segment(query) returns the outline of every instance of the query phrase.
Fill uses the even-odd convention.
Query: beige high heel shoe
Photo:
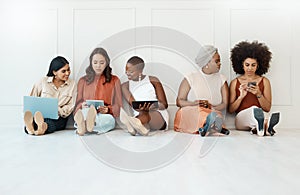
[[[85,134],[86,130],[86,128],[83,114],[81,110],[78,110],[74,116],[74,121],[76,122],[77,126],[77,131],[76,131],[78,135],[83,136]]]
[[[46,130],[47,130],[48,126],[47,123],[44,122],[44,118],[41,112],[37,111],[38,112],[35,112],[34,116],[34,120],[37,125],[38,126],[37,131],[34,132],[36,136],[37,135],[44,135]]]
[[[30,111],[26,111],[24,114],[24,121],[26,129],[28,133],[28,134],[33,135],[35,134],[35,132],[33,124],[33,117],[31,112]]]
[[[135,130],[132,125],[131,125],[129,121],[129,117],[125,111],[124,111],[122,107],[120,110],[120,121],[126,126],[128,131],[131,135],[135,136],[137,132]]]
[[[132,117],[128,117],[130,123],[138,133],[144,136],[148,135],[150,130],[145,127],[138,118]]]
[[[91,105],[88,111],[86,119],[86,130],[89,132],[93,132],[93,131],[95,125],[95,121],[97,113],[97,112],[94,106],[92,105]]]

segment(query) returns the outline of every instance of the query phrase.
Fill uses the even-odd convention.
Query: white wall
[[[147,63],[153,62],[152,66],[149,65],[147,71],[158,75],[164,83],[167,91],[171,109],[175,110],[174,102],[178,85],[184,74],[197,69],[189,57],[195,50],[195,46],[179,42],[183,46],[179,48],[173,35],[166,34],[159,43],[160,45],[174,43],[174,48],[160,47],[151,46],[155,38],[154,32],[148,30],[145,34],[129,30],[138,27],[157,26],[173,29],[200,44],[213,44],[219,48],[222,60],[222,72],[231,80],[236,76],[232,71],[229,58],[231,48],[238,42],[242,40],[258,40],[266,43],[274,54],[270,70],[266,76],[271,79],[273,98],[273,110],[280,110],[282,114],[280,128],[297,128],[300,124],[300,120],[297,120],[297,111],[300,107],[300,94],[297,84],[300,80],[297,76],[299,69],[297,65],[297,57],[300,50],[300,22],[299,3],[292,1],[275,1],[264,0],[255,2],[251,0],[237,1],[203,1],[199,0],[189,1],[101,1],[67,0],[57,1],[44,0],[40,1],[0,1],[0,64],[1,68],[0,77],[1,81],[0,90],[2,94],[0,98],[0,122],[1,126],[22,125],[22,97],[30,92],[32,85],[42,76],[46,74],[50,60],[57,55],[63,55],[68,59],[73,70],[72,77],[76,79],[83,74],[89,54],[93,48],[100,44],[105,46],[112,58],[113,72],[123,79],[125,62],[130,55],[137,54],[143,57]],[[134,46],[140,43],[151,43],[138,48],[126,48],[127,45]],[[183,54],[181,49],[187,48]],[[125,29],[130,31],[126,35]]]

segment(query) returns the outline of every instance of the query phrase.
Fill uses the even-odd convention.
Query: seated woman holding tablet
[[[37,111],[33,113],[28,110],[24,110],[25,112],[24,114],[25,132],[31,135],[41,135],[51,133],[55,131],[61,130],[65,128],[68,118],[73,111],[75,104],[76,88],[76,84],[73,80],[69,78],[70,72],[71,74],[69,63],[64,57],[58,56],[51,61],[49,69],[46,77],[42,78],[39,82],[35,84],[29,96],[43,97],[48,98],[58,98],[58,119],[44,118],[41,111]]]
[[[132,135],[136,135],[136,133],[143,135],[148,135],[150,130],[163,130],[168,128],[169,116],[167,110],[168,105],[165,93],[162,85],[158,78],[153,76],[144,75],[143,70],[145,65],[144,61],[140,57],[134,56],[127,61],[126,68],[126,74],[129,81],[122,84],[122,89],[123,95],[127,102],[133,107],[134,117],[129,117],[124,110],[121,110],[120,115],[120,119],[122,123],[126,125],[128,132]]]
[[[89,65],[86,69],[86,75],[80,78],[78,82],[78,91],[77,95],[75,113],[74,118],[75,122],[74,126],[78,129],[76,131],[78,135],[83,135],[86,133],[91,133],[96,131],[99,133],[103,133],[107,132],[111,130],[115,127],[115,117],[119,117],[120,108],[122,105],[122,99],[121,86],[119,78],[111,73],[112,69],[110,66],[110,59],[106,51],[102,48],[96,48],[91,54],[89,60]]]

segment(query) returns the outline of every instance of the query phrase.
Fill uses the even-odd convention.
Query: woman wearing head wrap
[[[230,82],[230,96],[229,113],[237,112],[235,123],[237,130],[251,130],[252,133],[257,133],[258,136],[263,136],[267,134],[274,135],[275,131],[272,129],[279,121],[279,112],[271,114],[268,126],[264,116],[264,112],[270,112],[272,99],[270,82],[267,78],[262,76],[264,74],[268,72],[270,62],[272,53],[270,52],[268,47],[262,43],[255,41],[251,43],[246,41],[242,41],[236,45],[231,51],[231,58],[233,69],[239,76]]]
[[[200,133],[203,137],[211,130],[215,130],[224,134],[229,134],[229,130],[222,128],[223,122],[221,110],[222,111],[226,109],[228,101],[228,85],[225,76],[219,73],[220,67],[221,67],[220,56],[216,48],[207,44],[200,50],[196,58],[196,63],[200,68],[200,70],[185,77],[180,85],[176,102],[179,109],[176,113],[174,124],[175,131],[190,133]]]

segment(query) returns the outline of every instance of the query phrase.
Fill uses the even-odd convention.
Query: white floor
[[[211,137],[203,138],[199,136],[182,134],[169,131],[155,133],[149,137],[131,136],[122,130],[116,130],[104,135],[94,135],[79,137],[71,129],[44,136],[30,136],[23,133],[22,128],[1,127],[0,144],[1,148],[0,163],[0,194],[4,195],[11,194],[26,194],[30,195],[39,194],[45,195],[62,194],[174,194],[282,194],[300,194],[299,176],[300,172],[300,130],[292,129],[278,129],[275,137],[265,137],[261,138],[246,132],[231,131],[231,135],[226,137]]]

